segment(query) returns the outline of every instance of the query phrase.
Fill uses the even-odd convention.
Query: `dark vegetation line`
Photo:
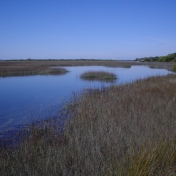
[[[18,60],[14,61],[14,60],[0,62],[0,77],[11,76],[16,76],[37,75],[48,75],[52,74],[56,75],[63,74],[67,72],[67,70],[63,68],[53,68],[53,67],[74,66],[101,66],[116,67],[120,67],[129,68],[133,65],[149,65],[149,67],[154,68],[162,68],[170,70],[173,70],[174,63],[172,62],[145,62],[127,61],[107,60],[86,60],[88,59],[73,60],[69,59],[71,60]]]
[[[169,54],[165,56],[161,56],[149,57],[140,58],[136,58],[135,61],[140,61],[145,62],[143,61],[148,62],[176,62],[176,53],[171,53],[173,54]]]
[[[151,77],[143,80],[139,80],[125,85],[113,86],[106,88],[90,90],[86,90],[81,96],[74,96],[66,106],[66,109],[58,114],[58,118],[44,121],[39,125],[35,125],[35,123],[28,127],[28,131],[30,135],[23,135],[23,131],[19,132],[19,136],[21,136],[21,142],[14,148],[1,148],[0,153],[0,175],[59,175],[63,176],[84,175],[100,175],[143,176],[154,175],[158,176],[169,175],[175,175],[176,171],[176,110],[176,74],[157,77]],[[66,123],[62,133],[59,131],[61,123],[59,119],[64,117],[65,114],[72,116]]]

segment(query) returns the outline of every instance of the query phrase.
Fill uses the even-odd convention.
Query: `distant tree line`
[[[176,53],[171,53],[173,54],[169,54],[165,56],[161,56],[149,57],[140,58],[136,58],[135,61],[146,62],[176,62]]]

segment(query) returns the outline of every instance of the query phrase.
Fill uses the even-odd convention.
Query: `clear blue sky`
[[[176,0],[0,0],[0,59],[26,59],[30,58],[35,59],[75,59],[79,58],[110,59],[134,59],[138,57],[145,57],[166,55],[170,53],[176,52]]]

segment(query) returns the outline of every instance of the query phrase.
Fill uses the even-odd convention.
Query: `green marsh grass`
[[[103,71],[88,71],[86,72],[80,75],[82,76],[79,76],[83,79],[88,80],[93,80],[108,81],[112,81],[116,79],[117,79],[115,74]]]
[[[43,121],[40,126],[34,124],[28,127],[30,134],[21,138],[21,142],[14,148],[2,148],[0,152],[0,175],[69,175],[88,175],[137,176],[172,176],[176,175],[176,81],[176,75],[167,75],[169,76],[153,77],[147,78],[143,80],[139,80],[125,85],[113,86],[106,88],[91,90],[85,90],[81,96],[74,96],[64,111],[58,115],[58,122],[51,119],[47,122]],[[59,133],[59,119],[64,117],[65,113],[72,116],[66,123],[62,134]]]

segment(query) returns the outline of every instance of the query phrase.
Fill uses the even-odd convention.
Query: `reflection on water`
[[[20,124],[30,123],[32,120],[36,120],[43,117],[51,116],[57,113],[62,104],[70,98],[73,92],[79,92],[85,88],[99,88],[111,85],[112,84],[120,84],[129,82],[133,81],[137,79],[141,79],[149,76],[158,75],[165,75],[171,72],[164,69],[151,69],[146,66],[133,66],[130,68],[114,68],[99,66],[79,66],[75,67],[64,67],[71,72],[64,75],[54,76],[36,76],[16,77],[0,78],[0,131],[13,129],[16,126]],[[95,81],[87,81],[80,78],[80,75],[86,71],[107,71],[116,74],[118,79],[112,83],[103,82]]]

